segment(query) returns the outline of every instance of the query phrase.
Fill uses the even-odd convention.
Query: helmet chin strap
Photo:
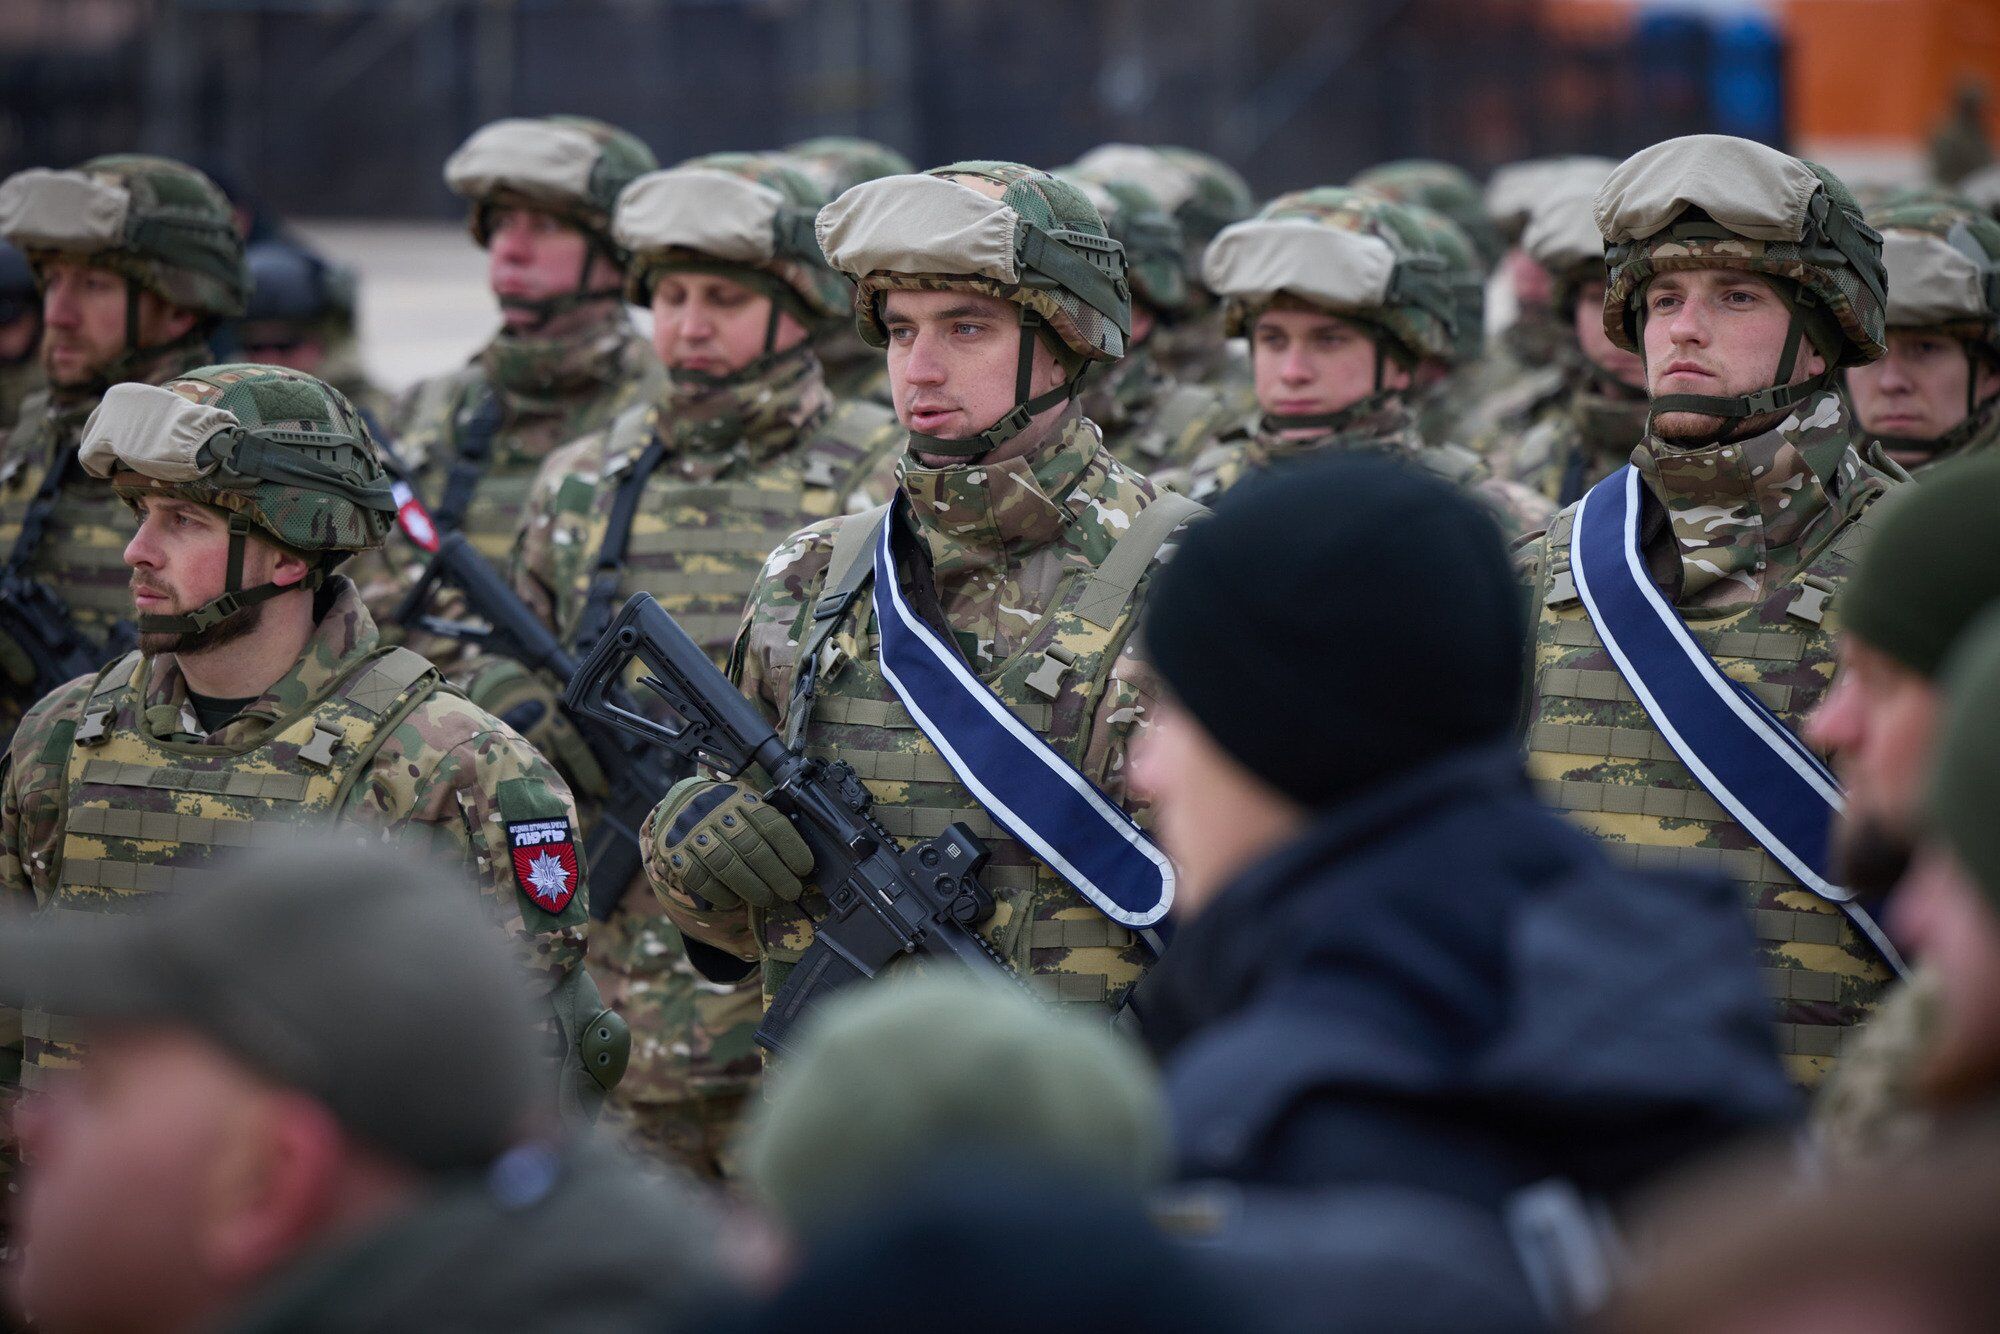
[[[1088,368],[1088,362],[1060,384],[1038,396],[1031,397],[1035,342],[1038,331],[1046,326],[1039,312],[1022,306],[1014,407],[996,422],[975,435],[961,439],[945,439],[913,431],[909,433],[910,446],[914,452],[946,457],[956,462],[975,463],[1021,434],[1040,413],[1076,397]]]
[[[1301,414],[1262,413],[1260,423],[1265,430],[1276,432],[1303,430],[1337,432],[1356,420],[1386,405],[1393,396],[1402,391],[1388,389],[1385,385],[1387,354],[1381,336],[1375,336],[1370,339],[1374,349],[1373,386],[1370,394],[1342,408],[1329,412]]]
[[[324,567],[315,565],[303,581],[290,585],[267,583],[248,590],[242,587],[243,559],[252,527],[242,514],[231,513],[228,523],[229,542],[225,592],[190,612],[170,615],[142,614],[137,618],[141,633],[191,635],[207,630],[241,609],[260,604],[295,589],[315,590],[325,579]]]
[[[2000,403],[2000,390],[1982,400],[1977,397],[1980,358],[1970,342],[1964,342],[1968,373],[1965,416],[1951,428],[1935,437],[1927,438],[1874,434],[1873,438],[1888,450],[1931,456],[1947,454],[1968,441],[1985,427],[1987,414]]]
[[[1797,363],[1798,355],[1806,340],[1806,324],[1791,302],[1786,303],[1791,313],[1773,387],[1737,397],[1693,394],[1667,394],[1651,398],[1648,409],[1648,431],[1664,413],[1692,413],[1719,419],[1722,424],[1711,436],[1698,440],[1675,441],[1690,447],[1704,447],[1728,437],[1739,422],[1787,410],[1832,386],[1837,372],[1830,359],[1822,371],[1796,383],[1788,383]]]
[[[503,310],[528,312],[536,318],[521,330],[530,334],[539,333],[558,315],[604,299],[623,297],[623,283],[607,288],[593,288],[589,286],[590,271],[596,258],[605,253],[601,242],[591,235],[585,249],[577,281],[569,292],[538,298],[500,296],[496,299]]]
[[[698,393],[733,388],[762,378],[783,365],[802,359],[812,353],[812,339],[808,336],[790,348],[778,350],[776,344],[783,310],[776,299],[770,299],[762,350],[759,356],[733,371],[718,373],[688,370],[669,370],[669,377],[676,387],[685,387]]]

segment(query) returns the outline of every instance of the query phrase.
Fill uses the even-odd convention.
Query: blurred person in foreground
[[[57,1006],[89,1025],[93,1058],[23,1107],[18,1117],[28,1161],[8,1294],[45,1334],[118,1331],[598,1330],[647,1321],[670,1327],[717,1286],[713,1217],[703,1199],[597,1146],[557,1140],[544,1093],[551,1072],[529,1038],[532,990],[461,875],[408,849],[301,827],[287,847],[240,856],[204,889],[153,901],[136,914],[45,919],[0,931],[0,1000]]]
[[[2000,457],[1984,456],[1942,465],[1919,486],[1898,489],[1878,511],[1877,531],[1847,591],[1838,648],[1840,672],[1809,721],[1805,737],[1829,756],[1847,799],[1834,831],[1835,859],[1842,884],[1872,904],[1883,902],[1909,872],[1922,830],[1926,776],[1943,738],[1946,663],[1983,612],[2000,602]],[[1903,1153],[1928,1135],[1932,1122],[1917,1087],[1939,1019],[1937,971],[1917,956],[1910,981],[1890,994],[1814,1100],[1815,1131],[1822,1148],[1842,1163]]]
[[[1143,633],[1167,690],[1133,768],[1180,872],[1175,943],[1133,1004],[1165,1076],[1181,1176],[1296,1191],[1394,1185],[1497,1218],[1518,1192],[1554,1177],[1610,1202],[1687,1159],[1743,1134],[1783,1126],[1796,1110],[1771,1044],[1744,916],[1723,883],[1627,870],[1533,799],[1514,738],[1524,656],[1520,599],[1497,528],[1477,503],[1441,480],[1389,459],[1355,456],[1294,465],[1243,484],[1168,565]],[[1396,652],[1352,653],[1355,617],[1395,607]],[[1320,705],[1306,713],[1280,707],[1284,681],[1318,678]],[[1329,598],[1323,571],[1368,567],[1367,592]]]

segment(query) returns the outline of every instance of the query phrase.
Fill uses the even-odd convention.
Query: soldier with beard
[[[207,340],[218,321],[242,314],[249,282],[227,198],[203,175],[178,162],[135,154],[94,158],[73,171],[28,170],[0,183],[0,234],[26,254],[42,293],[42,365],[49,387],[26,401],[0,452],[0,556],[8,570],[42,584],[62,601],[73,629],[97,646],[129,631],[118,625],[131,611],[122,552],[129,524],[124,508],[107,483],[78,467],[77,447],[83,424],[111,385],[125,380],[156,385],[213,359]],[[0,700],[0,734],[33,702],[33,680],[15,673]]]
[[[1523,554],[1535,610],[1528,767],[1549,801],[1638,865],[1720,873],[1739,883],[1752,910],[1784,1055],[1795,1080],[1811,1085],[1833,1067],[1849,1031],[1872,1012],[1901,964],[1890,943],[1826,862],[1827,833],[1839,801],[1837,782],[1793,732],[1836,679],[1835,637],[1873,502],[1896,482],[1872,454],[1833,382],[1838,370],[1882,355],[1886,298],[1880,244],[1844,185],[1828,170],[1737,137],[1697,135],[1656,144],[1619,165],[1594,200],[1610,273],[1602,317],[1609,340],[1643,357],[1649,393],[1648,429],[1630,464],[1597,484]]]

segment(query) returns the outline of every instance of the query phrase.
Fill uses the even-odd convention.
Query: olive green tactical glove
[[[696,778],[683,779],[670,790],[652,818],[653,856],[684,894],[720,909],[743,904],[764,908],[798,900],[814,865],[812,854],[789,820],[740,783]]]

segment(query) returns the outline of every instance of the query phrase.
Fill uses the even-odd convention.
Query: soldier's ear
[[[276,542],[267,542],[275,557],[268,582],[289,588],[308,584],[317,567],[317,558],[305,555]]]

